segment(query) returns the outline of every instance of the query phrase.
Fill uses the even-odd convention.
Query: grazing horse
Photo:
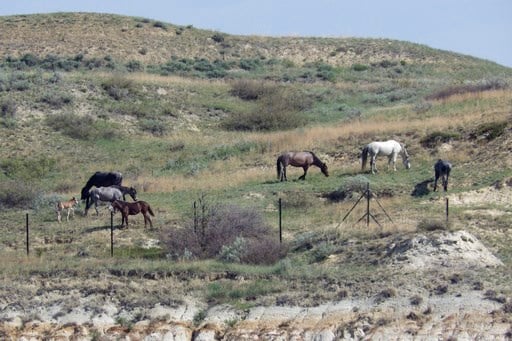
[[[120,190],[123,196],[123,200],[126,201],[126,196],[127,194],[130,195],[133,200],[134,201],[138,200],[136,198],[137,192],[135,188],[133,187],[128,187],[120,185],[111,185],[113,186],[108,186],[111,187],[116,188]]]
[[[329,176],[328,171],[327,165],[320,160],[313,152],[307,151],[303,151],[301,152],[286,152],[280,155],[277,159],[277,176],[280,181],[287,181],[286,171],[286,167],[289,165],[297,167],[302,167],[304,171],[303,175],[299,177],[299,180],[305,180],[305,179],[309,166],[314,165],[320,168],[322,173],[327,177]]]
[[[84,214],[86,216],[90,207],[94,203],[97,215],[99,215],[98,206],[99,202],[112,202],[115,200],[122,200],[122,194],[120,190],[116,188],[108,187],[97,187],[89,190],[89,194],[90,202],[88,199]]]
[[[66,201],[61,201],[57,202],[56,206],[57,218],[58,222],[61,223],[61,214],[64,209],[67,209],[67,221],[69,221],[70,212],[74,218],[74,210],[75,206],[79,203],[77,199],[73,196],[70,200]]]
[[[437,182],[440,177],[441,177],[444,191],[447,191],[448,183],[448,179],[452,168],[452,164],[450,162],[440,159],[435,163],[434,168],[435,174],[434,187],[433,191],[435,192],[437,188]]]
[[[154,216],[154,214],[150,206],[147,202],[143,201],[127,202],[119,200],[115,200],[110,204],[114,212],[121,211],[122,217],[121,228],[126,222],[126,226],[128,229],[128,215],[136,215],[140,213],[144,216],[144,223],[145,223],[144,227],[147,228],[147,222],[149,222],[151,228],[153,228],[152,222],[149,215]]]
[[[405,168],[408,169],[411,167],[409,160],[409,155],[404,145],[394,140],[389,140],[384,142],[376,141],[372,142],[368,144],[363,148],[361,156],[362,162],[362,170],[364,170],[366,166],[368,154],[370,157],[371,171],[373,175],[377,170],[375,163],[378,155],[388,156],[388,170],[390,164],[393,163],[393,168],[396,172],[396,167],[395,165],[398,154],[401,156]]]
[[[82,189],[81,192],[81,200],[86,200],[86,206],[90,205],[89,204],[89,191],[93,186],[100,187],[105,187],[113,185],[121,185],[122,181],[122,174],[119,172],[100,172],[98,171],[93,174]]]

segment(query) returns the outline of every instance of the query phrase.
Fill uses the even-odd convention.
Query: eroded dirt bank
[[[390,237],[377,255],[381,270],[395,274],[381,282],[371,279],[366,283],[355,284],[348,279],[322,289],[334,291],[337,299],[315,298],[315,284],[319,290],[322,283],[309,283],[305,286],[290,283],[290,292],[275,296],[256,299],[251,308],[242,309],[223,304],[214,304],[186,290],[193,280],[184,276],[167,276],[163,274],[102,274],[83,279],[64,274],[54,277],[35,275],[28,280],[15,283],[7,279],[1,280],[0,313],[0,335],[2,339],[22,340],[115,339],[138,340],[309,340],[370,339],[374,340],[405,339],[487,339],[504,340],[512,337],[512,301],[486,282],[482,276],[501,271],[502,263],[472,235],[465,231],[438,231],[433,233]],[[226,276],[195,279],[203,282],[221,280],[245,281],[241,278]],[[347,261],[333,256],[325,260],[331,264]]]

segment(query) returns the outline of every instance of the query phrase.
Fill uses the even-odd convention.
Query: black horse
[[[436,191],[437,187],[437,182],[440,177],[441,177],[444,191],[447,191],[448,183],[448,179],[452,168],[452,164],[450,162],[440,159],[435,163],[434,168],[435,174],[434,187],[433,191]]]
[[[120,185],[113,185],[109,187],[111,187],[119,189],[121,192],[123,197],[123,201],[126,201],[126,196],[127,194],[130,195],[134,202],[135,201],[138,199],[136,197],[137,193],[136,189],[133,187],[128,187]]]
[[[82,189],[81,192],[81,200],[86,200],[86,206],[88,205],[89,197],[89,193],[90,189],[94,186],[99,187],[107,187],[113,185],[121,185],[122,181],[122,174],[119,172],[100,172],[98,171],[93,174]]]

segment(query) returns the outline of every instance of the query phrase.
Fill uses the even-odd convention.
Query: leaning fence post
[[[282,242],[282,200],[280,197],[278,201],[279,215],[279,240],[281,244]]]
[[[29,255],[29,215],[30,214],[26,213],[26,253],[28,257]]]

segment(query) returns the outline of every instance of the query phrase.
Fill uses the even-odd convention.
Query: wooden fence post
[[[444,199],[446,200],[446,224],[450,223],[449,222],[449,200],[448,198]]]
[[[111,212],[111,257],[113,257],[114,253],[114,241],[113,226],[113,222],[114,212]]]
[[[26,253],[28,257],[29,255],[29,215],[30,214],[26,213]]]
[[[278,201],[279,215],[279,240],[281,244],[282,242],[282,200],[280,197]]]

